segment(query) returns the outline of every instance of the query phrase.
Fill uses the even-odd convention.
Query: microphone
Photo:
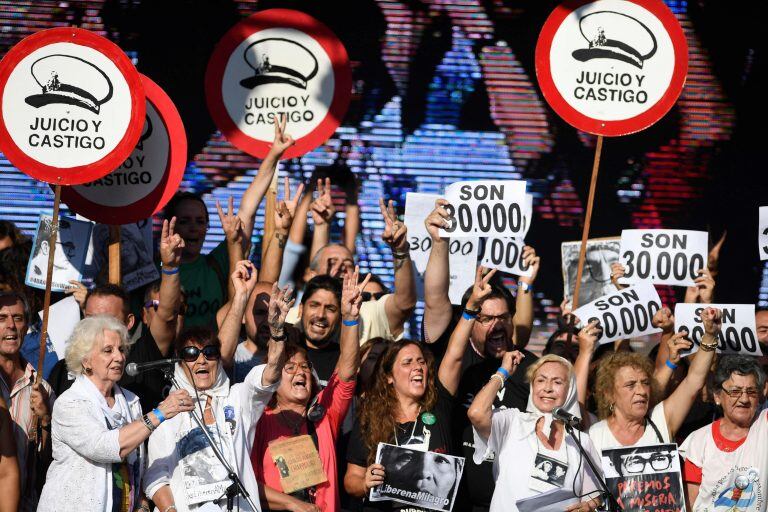
[[[175,364],[182,361],[180,358],[169,358],[148,362],[138,363],[132,362],[125,366],[125,373],[129,376],[135,376],[142,372],[157,368],[161,368],[174,365]]]
[[[581,422],[581,418],[571,414],[561,407],[555,407],[552,411],[552,416],[556,419],[561,421],[569,426],[574,428],[578,427]]]

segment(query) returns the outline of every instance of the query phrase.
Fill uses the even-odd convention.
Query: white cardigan
[[[63,393],[55,402],[52,415],[51,432],[53,461],[48,469],[46,481],[39,500],[38,512],[57,512],[67,510],[76,510],[84,512],[103,512],[111,501],[112,483],[112,464],[121,462],[119,439],[119,429],[108,430],[103,410],[75,382],[71,388]],[[129,391],[121,388],[130,409],[132,421],[142,417],[141,405],[137,396]],[[144,444],[138,448],[140,476],[135,485],[139,488],[145,463]]]

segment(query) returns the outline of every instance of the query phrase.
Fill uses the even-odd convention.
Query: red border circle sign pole
[[[270,9],[255,14],[237,24],[226,33],[213,52],[206,71],[205,88],[208,108],[216,124],[230,142],[241,150],[258,158],[265,158],[274,137],[273,117],[282,114],[287,116],[289,131],[297,142],[282,155],[286,159],[300,156],[319,146],[331,137],[342,121],[351,98],[351,72],[347,53],[343,45],[330,29],[312,17],[299,11],[284,9]]]
[[[617,136],[638,132],[652,125],[664,116],[675,103],[685,83],[688,65],[688,52],[685,36],[675,16],[661,0],[580,0],[564,2],[553,11],[544,24],[537,43],[535,55],[536,74],[544,97],[557,114],[577,129],[598,135]]]
[[[113,225],[133,223],[150,217],[164,206],[174,194],[183,178],[187,157],[187,140],[181,117],[171,99],[157,84],[144,75],[140,75],[146,94],[146,116],[144,126],[139,140],[130,156],[116,169],[107,176],[85,184],[63,188],[62,199],[74,211],[93,221]]]
[[[75,28],[57,28],[39,32],[27,37],[11,48],[0,63],[0,148],[14,166],[35,179],[58,185],[74,185],[100,178],[118,167],[130,154],[141,134],[145,113],[145,96],[138,73],[126,54],[112,42],[86,30]]]

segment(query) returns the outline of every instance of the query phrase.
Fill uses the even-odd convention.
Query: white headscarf
[[[553,418],[551,412],[544,412],[538,409],[534,403],[533,398],[533,386],[531,382],[528,403],[526,409],[527,414],[523,421],[526,427],[531,427],[525,429],[526,435],[534,431],[539,418],[544,417],[544,424],[541,430],[545,436],[549,437]],[[577,397],[577,387],[575,375],[572,364],[562,357],[549,355],[547,362],[557,362],[562,364],[568,368],[570,377],[566,399],[561,408],[575,416],[580,417],[581,415]]]

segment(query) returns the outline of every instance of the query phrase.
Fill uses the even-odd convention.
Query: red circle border
[[[660,0],[626,0],[644,8],[656,16],[665,28],[672,42],[675,56],[675,64],[670,84],[661,98],[647,110],[633,117],[618,121],[602,120],[589,117],[579,112],[566,101],[557,89],[552,78],[549,57],[551,47],[554,36],[567,16],[580,7],[600,0],[567,0],[554,9],[542,27],[535,50],[535,69],[540,88],[547,102],[556,113],[572,126],[580,130],[597,135],[610,136],[622,136],[642,131],[657,122],[670,110],[677,100],[685,84],[688,67],[688,49],[685,35],[677,19],[670,9]]]
[[[270,28],[284,27],[299,30],[316,40],[330,58],[334,75],[334,94],[328,112],[323,120],[312,132],[296,140],[295,144],[286,150],[281,158],[286,159],[295,158],[315,149],[329,139],[341,124],[351,99],[352,78],[347,51],[341,42],[327,26],[314,18],[302,12],[288,9],[269,9],[254,14],[238,23],[228,31],[214,49],[206,70],[205,79],[206,102],[210,113],[216,125],[230,142],[239,149],[258,158],[266,158],[272,143],[255,139],[242,132],[230,117],[224,104],[221,84],[227,63],[234,49],[253,33]]]
[[[118,46],[107,39],[84,29],[74,28],[55,28],[38,32],[25,38],[10,49],[0,63],[0,149],[14,166],[32,178],[52,184],[75,185],[92,181],[108,174],[123,162],[133,150],[141,134],[145,115],[145,95],[138,72],[128,57]],[[131,97],[131,116],[128,127],[122,139],[113,150],[101,159],[90,164],[66,168],[60,168],[44,164],[26,155],[12,140],[4,122],[1,100],[10,75],[20,61],[32,52],[47,45],[61,42],[67,42],[89,47],[105,55],[120,70],[128,85]]]

